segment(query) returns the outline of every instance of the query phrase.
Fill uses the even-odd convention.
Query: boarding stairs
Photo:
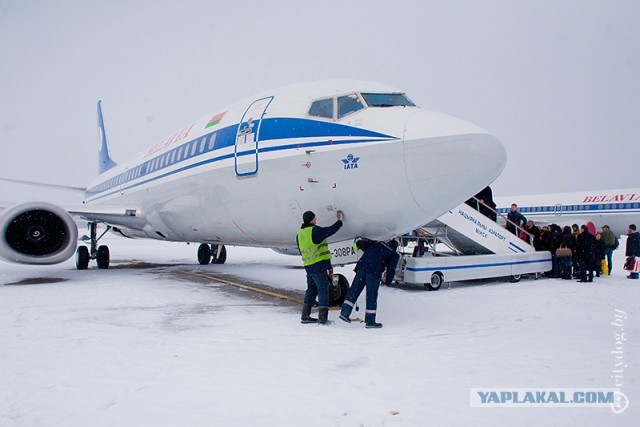
[[[396,274],[399,282],[410,283],[421,283],[429,290],[438,290],[442,283],[454,281],[496,277],[509,277],[509,281],[519,281],[522,274],[537,274],[551,269],[551,254],[547,252],[536,252],[533,246],[533,236],[520,227],[474,197],[472,201],[482,212],[465,203],[448,211],[440,217],[403,238],[400,262]],[[505,226],[509,223],[517,230],[518,236],[508,231]],[[404,253],[403,251],[412,247],[414,252]],[[488,216],[496,217],[495,221]]]
[[[441,243],[458,255],[505,254],[534,252],[533,241],[533,236],[498,212],[475,198],[470,199],[484,212],[464,203],[448,211],[437,219],[422,227],[418,232],[428,243],[433,249],[437,249],[437,244]],[[522,235],[528,240],[526,241],[507,230],[505,226],[509,222],[517,231],[518,235]],[[497,219],[497,222],[482,213],[491,214]]]

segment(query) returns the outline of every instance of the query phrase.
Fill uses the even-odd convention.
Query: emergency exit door
[[[236,176],[240,177],[256,175],[259,167],[259,136],[261,123],[268,107],[273,99],[273,96],[259,99],[250,104],[243,116],[240,122],[236,136],[234,154],[235,168]]]

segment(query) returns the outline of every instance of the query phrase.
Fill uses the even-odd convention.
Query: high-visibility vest
[[[324,260],[330,260],[331,256],[326,239],[319,244],[312,243],[312,231],[313,227],[308,227],[300,230],[297,237],[299,249],[302,257],[304,267],[312,265]]]

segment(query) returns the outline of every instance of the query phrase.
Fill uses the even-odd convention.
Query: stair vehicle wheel
[[[329,302],[330,306],[335,307],[340,307],[343,303],[346,297],[347,293],[349,289],[349,283],[345,276],[341,274],[334,274],[329,284]]]
[[[202,244],[198,246],[197,257],[199,264],[204,265],[208,265],[211,261],[211,249],[209,245],[207,244]]]
[[[212,263],[217,264],[222,264],[226,263],[227,253],[225,245],[215,245],[217,246],[213,252],[213,256]]]
[[[515,275],[513,275],[509,276],[508,281],[511,283],[516,283],[520,281],[521,279],[521,275],[519,274]]]
[[[110,254],[108,246],[104,245],[100,245],[97,250],[96,257],[97,264],[99,269],[106,269],[109,267],[110,259]]]
[[[431,283],[425,283],[425,289],[429,291],[435,291],[439,290],[444,281],[442,274],[439,272],[435,272],[431,275],[430,282]]]
[[[76,266],[78,270],[84,270],[88,268],[90,257],[88,248],[85,246],[79,246],[76,251]]]

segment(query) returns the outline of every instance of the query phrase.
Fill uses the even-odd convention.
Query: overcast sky
[[[638,128],[640,121],[640,0],[423,1],[331,0],[241,1],[184,0],[180,1],[64,1],[0,0],[0,176],[83,186],[96,176],[96,100],[102,99],[108,136],[115,161],[122,161],[197,118],[253,93],[301,81],[329,78],[353,78],[385,82],[404,90],[419,106],[464,118],[489,130],[505,144],[508,154],[507,168],[493,185],[495,196],[638,186]],[[25,191],[0,182],[0,200],[21,199]]]

